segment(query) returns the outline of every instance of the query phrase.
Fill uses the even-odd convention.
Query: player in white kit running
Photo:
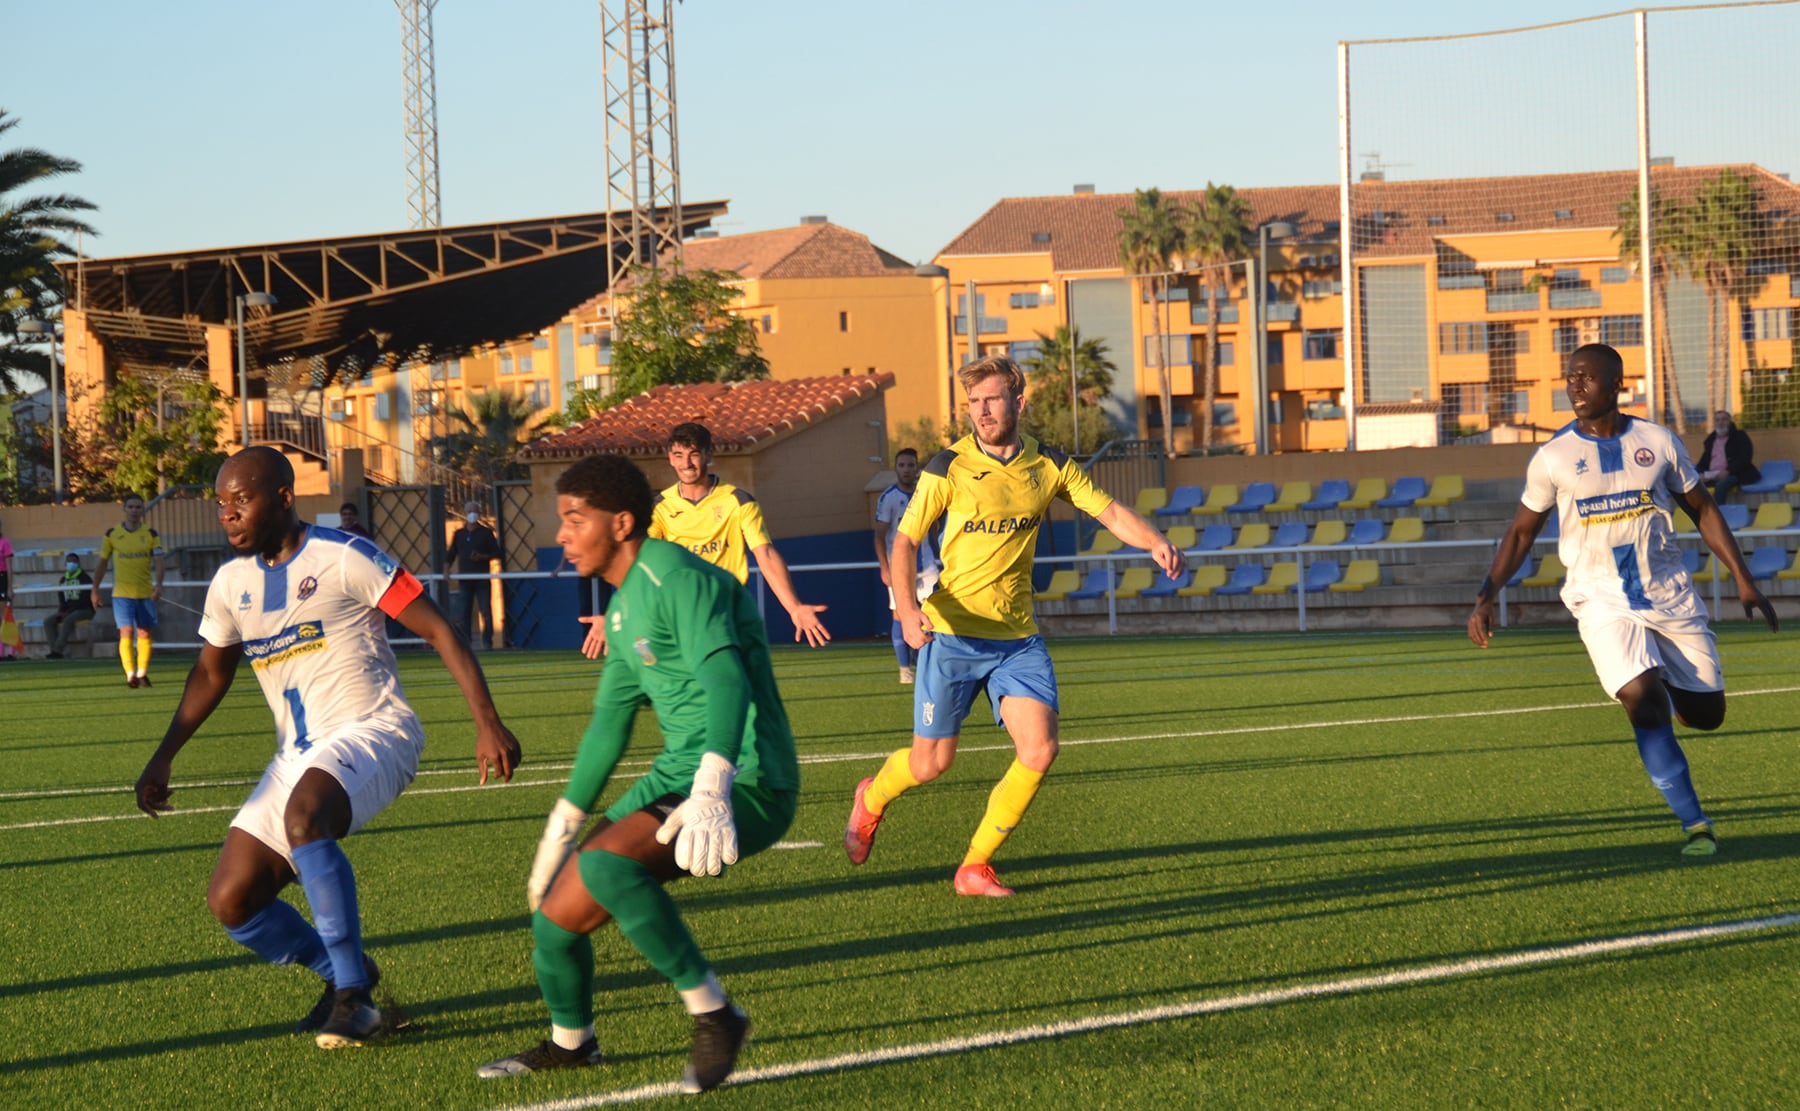
[[[231,823],[208,889],[208,907],[233,939],[276,965],[304,964],[325,979],[324,992],[298,1030],[313,1033],[322,1049],[359,1045],[384,1033],[387,1023],[370,994],[380,973],[362,951],[355,877],[338,842],[370,821],[413,780],[424,743],[422,725],[403,696],[384,626],[391,616],[434,647],[465,696],[475,721],[482,784],[491,770],[507,780],[520,759],[519,744],[499,718],[478,664],[463,640],[415,579],[368,539],[301,522],[294,508],[293,468],[278,451],[254,446],[229,458],[216,483],[220,523],[237,558],[223,565],[210,584],[199,632],[204,643],[171,723],[135,786],[137,805],[152,816],[169,809],[171,760],[224,698],[241,659],[251,663],[275,717],[277,749],[261,780]],[[314,924],[277,895],[297,878],[305,891]]]
[[[1713,824],[1701,808],[1670,717],[1709,732],[1724,723],[1725,699],[1722,671],[1706,609],[1686,571],[1675,538],[1672,512],[1678,504],[1696,522],[1701,537],[1735,582],[1747,618],[1760,610],[1772,632],[1779,626],[1773,609],[1752,579],[1730,529],[1698,475],[1682,442],[1669,429],[1618,411],[1624,364],[1615,348],[1592,343],[1574,351],[1567,366],[1567,392],[1576,418],[1532,456],[1519,511],[1501,542],[1468,622],[1468,636],[1480,648],[1489,645],[1497,590],[1519,569],[1553,508],[1561,518],[1558,553],[1568,572],[1560,597],[1575,619],[1600,683],[1624,708],[1633,725],[1640,755],[1652,781],[1678,816],[1688,837],[1683,853],[1709,856],[1718,850]]]

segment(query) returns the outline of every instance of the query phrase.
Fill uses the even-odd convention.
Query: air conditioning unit
[[[1584,345],[1601,342],[1600,325],[1600,319],[1596,317],[1579,318],[1577,326],[1579,342]]]

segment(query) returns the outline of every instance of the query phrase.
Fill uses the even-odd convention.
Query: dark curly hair
[[[579,498],[592,508],[613,513],[630,512],[634,519],[633,537],[646,535],[652,517],[653,497],[649,480],[641,469],[627,458],[617,455],[595,455],[577,461],[559,476],[556,483],[556,493]]]

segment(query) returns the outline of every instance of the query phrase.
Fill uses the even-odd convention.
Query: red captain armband
[[[420,581],[407,570],[400,569],[377,605],[386,615],[398,619],[402,611],[413,601],[423,595],[424,589]]]

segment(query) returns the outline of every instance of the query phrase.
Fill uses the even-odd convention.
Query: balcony
[[[1491,313],[1504,312],[1537,311],[1541,306],[1541,300],[1538,292],[1534,290],[1502,290],[1490,292],[1487,296],[1487,311]]]
[[[979,316],[977,320],[980,334],[990,335],[1008,332],[1008,321],[1006,317]],[[955,335],[967,335],[967,320],[965,315],[957,315],[954,320]]]
[[[1266,305],[1267,322],[1272,323],[1298,323],[1300,316],[1300,305],[1294,302],[1272,301]]]
[[[1585,309],[1600,308],[1602,301],[1602,296],[1599,290],[1582,286],[1569,288],[1553,288],[1549,295],[1549,306],[1552,310],[1565,309]]]

